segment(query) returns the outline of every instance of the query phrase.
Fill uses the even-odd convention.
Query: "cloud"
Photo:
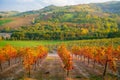
[[[49,5],[54,4],[52,5],[60,6],[71,5],[75,4],[75,1],[73,0],[42,0],[44,1],[40,1],[42,2]]]
[[[34,2],[36,0],[15,0],[18,2]]]
[[[43,2],[44,4],[51,5],[52,4],[57,6],[65,6],[65,5],[85,4],[85,3],[97,3],[97,2],[106,2],[106,1],[110,1],[110,0],[38,0],[39,2]],[[117,1],[117,0],[112,0],[112,1]],[[37,0],[36,0],[37,1]]]

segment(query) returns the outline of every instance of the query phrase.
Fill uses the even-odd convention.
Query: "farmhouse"
[[[0,36],[5,39],[10,39],[12,34],[13,33],[0,33]]]

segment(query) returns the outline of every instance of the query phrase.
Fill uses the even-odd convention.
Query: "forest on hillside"
[[[117,2],[99,3],[93,4],[84,4],[68,6],[61,7],[52,5],[46,7],[39,10],[20,13],[17,12],[17,14],[9,17],[5,17],[6,21],[4,19],[0,21],[2,26],[0,29],[0,32],[8,33],[12,33],[11,38],[9,39],[14,40],[75,40],[88,39],[109,38],[120,37],[120,23],[119,6],[120,2],[119,1]],[[4,26],[5,22],[6,24],[11,22],[15,21],[17,21],[12,24],[6,25]],[[17,19],[10,20],[13,19],[10,17],[17,17]],[[22,21],[19,20],[21,19]],[[15,25],[13,24],[16,23]],[[3,22],[3,26],[2,24]],[[18,26],[17,24],[18,22]],[[111,7],[112,6],[114,7]]]

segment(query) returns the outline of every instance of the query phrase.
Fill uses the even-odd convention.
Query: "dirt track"
[[[39,80],[67,80],[68,78],[66,79],[66,72],[63,68],[62,63],[60,59],[57,54],[49,54],[46,59],[42,62],[40,68],[36,70],[38,71],[32,71],[31,76],[34,79]],[[88,67],[87,63],[87,59],[85,63],[83,61],[77,60],[75,57],[74,59],[74,69],[70,71],[70,73],[69,80],[89,80],[90,76],[93,75],[102,75],[102,73],[103,67],[99,66],[95,66],[97,67],[93,70],[91,63]],[[0,76],[0,80],[7,80],[9,78],[10,80],[13,79],[18,80],[22,78],[27,76],[24,69],[23,70],[22,66],[17,66],[5,72],[1,75]]]

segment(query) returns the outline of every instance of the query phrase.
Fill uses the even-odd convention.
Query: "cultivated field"
[[[70,76],[68,77],[66,76],[66,72],[63,68],[62,63],[60,59],[56,53],[55,51],[54,54],[49,54],[47,58],[42,62],[40,68],[36,71],[32,71],[31,74],[31,79],[29,80],[33,79],[38,80],[102,80],[102,77],[101,76],[103,72],[103,67],[99,65],[96,65],[96,67],[94,70],[92,65],[87,65],[87,60],[84,64],[84,61],[76,59],[76,58],[73,59],[74,63],[74,69],[70,71]],[[18,65],[14,65],[9,68],[0,74],[0,78],[1,80],[10,79],[19,80],[23,80],[28,77],[27,76],[25,71],[22,67],[23,66],[18,66],[21,64],[16,64]],[[106,75],[106,80],[116,80],[117,77],[115,75],[108,72],[107,77]]]
[[[31,25],[33,20],[37,15],[30,15],[26,16],[22,16],[18,17],[6,18],[0,19],[0,29],[6,28],[10,27],[8,28],[14,28],[15,29],[20,27],[23,26]]]
[[[115,72],[120,70],[119,69],[114,67],[119,67],[119,56],[120,48],[118,47],[120,44],[120,40],[119,38],[115,38],[113,39],[106,39],[90,40],[70,41],[0,41],[0,47],[1,45],[0,52],[0,78],[2,80],[50,80],[104,80],[117,80],[118,76],[119,75]],[[51,49],[48,51],[42,46],[37,46],[39,45],[43,45],[49,49]],[[105,67],[105,62],[109,63],[108,64],[106,70]],[[66,49],[64,46],[58,47],[59,46],[64,43],[65,46],[66,44]],[[104,70],[106,75],[105,75],[103,79],[103,74]],[[114,62],[117,63],[115,66]],[[107,56],[108,58],[104,57]],[[114,49],[111,48],[114,47]]]

